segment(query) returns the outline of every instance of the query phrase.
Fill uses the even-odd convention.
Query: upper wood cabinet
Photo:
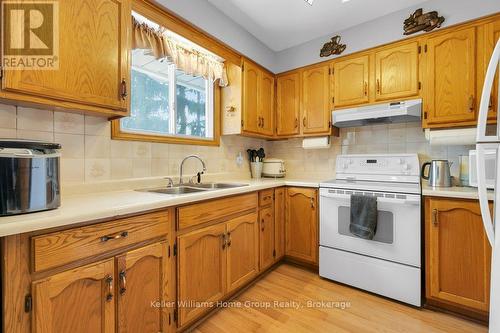
[[[418,94],[418,42],[413,42],[405,45],[383,49],[376,52],[374,56],[375,62],[375,101],[385,100],[408,97]]]
[[[484,81],[485,76],[493,50],[497,42],[500,38],[500,20],[486,24],[482,28],[482,33],[480,41],[478,41],[478,90],[477,95],[479,100],[481,98]],[[497,71],[493,85],[493,89],[490,96],[489,105],[489,113],[488,118],[495,121],[497,116],[496,111],[498,108],[498,82],[500,73]]]
[[[174,282],[170,280],[171,270],[167,254],[168,242],[162,242],[127,252],[117,258],[117,289],[115,293],[118,299],[117,318],[117,332],[169,332],[169,307],[163,306],[157,307],[151,306],[151,301],[175,301],[175,296],[170,294],[170,284]]]
[[[224,113],[222,119],[222,135],[239,134],[258,137],[273,137],[275,130],[274,120],[275,100],[275,84],[274,75],[268,72],[261,67],[250,61],[243,60],[241,67],[231,64],[227,64],[227,72],[230,85],[221,89],[221,101],[222,109]]]
[[[285,226],[286,256],[301,261],[316,265],[318,264],[318,250],[319,246],[318,239],[318,221],[317,198],[317,190],[312,188],[288,187],[286,190],[286,201],[285,205],[286,209]]]
[[[188,304],[191,302],[215,302],[221,299],[226,293],[226,241],[225,236],[226,228],[225,224],[218,224],[185,234],[178,237],[178,288],[177,293],[179,302],[184,302]],[[183,306],[179,308],[179,326],[183,326],[208,310],[207,307]]]
[[[425,91],[424,104],[424,127],[461,126],[475,123],[477,109],[476,86],[476,28],[472,27],[441,34],[427,39],[425,48],[426,73],[424,87]]]
[[[258,274],[258,266],[259,250],[257,213],[247,215],[233,219],[227,223],[227,292],[232,292],[251,280]]]
[[[260,70],[257,66],[250,62],[244,62],[243,67],[243,108],[242,112],[243,118],[242,127],[244,131],[258,133],[260,130],[260,120],[259,101],[260,81],[261,77]]]
[[[34,281],[32,285],[33,299],[33,332],[40,333],[65,332],[70,333],[83,333],[90,332],[115,333],[115,275],[113,258],[109,260],[81,267],[51,276],[38,281]]]
[[[275,101],[274,97],[275,93],[275,83],[274,76],[269,73],[261,71],[260,73],[261,77],[260,79],[259,96],[259,110],[258,119],[260,122],[260,133],[270,136],[272,136],[274,132],[274,107]]]
[[[3,77],[0,98],[17,100],[45,105],[90,111],[110,115],[127,116],[130,85],[129,75],[130,69],[129,57],[131,28],[131,13],[130,0],[66,0],[58,2],[59,12],[59,68],[55,70],[6,70]]]
[[[334,64],[334,103],[335,107],[339,107],[367,103],[369,100],[369,55],[363,55],[363,56],[352,58],[346,60],[336,61]]]
[[[330,79],[331,69],[329,64],[309,69],[302,71],[302,134],[330,134],[331,103],[330,84]]]
[[[291,136],[298,135],[300,132],[299,122],[300,114],[300,91],[301,89],[300,72],[294,72],[282,76],[278,76],[277,81],[277,110],[276,114],[277,130],[277,136]]]
[[[426,257],[426,296],[429,302],[438,302],[439,306],[450,304],[456,308],[467,310],[481,314],[484,318],[489,306],[489,289],[491,249],[484,230],[478,201],[427,197],[425,201]]]

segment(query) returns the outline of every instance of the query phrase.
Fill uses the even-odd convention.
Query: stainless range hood
[[[333,126],[340,128],[365,126],[367,125],[384,124],[408,122],[421,122],[422,99],[415,99],[413,100],[409,100],[397,102],[378,104],[346,109],[336,110],[332,112],[332,120]]]

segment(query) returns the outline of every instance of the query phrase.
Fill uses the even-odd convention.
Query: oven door
[[[320,188],[320,246],[328,247],[413,266],[421,267],[421,197],[418,195],[364,191],[359,191],[340,189]],[[350,233],[349,229],[350,219],[350,194],[368,195],[377,197],[378,216],[377,229],[373,240],[368,240],[357,237]]]

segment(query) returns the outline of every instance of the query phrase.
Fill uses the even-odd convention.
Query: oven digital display
[[[378,161],[374,159],[373,159],[366,160],[366,163],[369,164],[376,164],[377,162]]]

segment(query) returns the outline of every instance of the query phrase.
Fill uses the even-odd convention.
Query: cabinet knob
[[[126,79],[122,79],[121,84],[121,91],[120,93],[122,100],[125,100],[128,94],[127,91],[127,84],[125,80]]]
[[[439,225],[439,221],[438,217],[439,215],[439,211],[437,209],[433,209],[432,212],[432,222],[434,226],[438,226]]]

